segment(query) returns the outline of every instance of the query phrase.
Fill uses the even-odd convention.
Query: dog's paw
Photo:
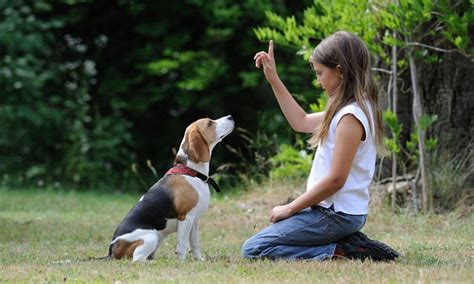
[[[193,256],[194,260],[199,261],[205,261],[206,259],[200,255],[198,256]]]

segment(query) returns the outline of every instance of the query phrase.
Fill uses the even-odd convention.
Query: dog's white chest
[[[205,182],[197,178],[193,178],[188,176],[186,178],[187,182],[191,184],[195,189],[197,192],[199,197],[199,201],[197,203],[195,207],[190,213],[192,214],[192,211],[196,210],[196,212],[199,216],[203,214],[208,208],[209,205],[210,195],[209,185]]]

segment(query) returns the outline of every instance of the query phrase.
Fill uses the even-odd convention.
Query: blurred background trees
[[[311,161],[311,152],[306,149],[305,136],[293,133],[286,123],[260,70],[255,69],[253,59],[255,52],[266,49],[268,39],[275,39],[279,73],[289,89],[306,109],[315,111],[325,106],[322,91],[314,87],[315,76],[306,64],[309,53],[322,38],[339,29],[352,31],[363,38],[374,56],[374,71],[379,81],[384,106],[394,112],[391,129],[399,129],[396,137],[387,130],[392,151],[400,156],[396,168],[381,160],[380,178],[416,172],[419,167],[419,150],[412,146],[429,139],[437,142],[426,155],[431,165],[446,163],[445,169],[437,171],[432,166],[427,169],[434,199],[440,200],[441,192],[451,192],[449,198],[459,201],[459,186],[472,195],[472,113],[474,97],[473,70],[473,1],[322,1],[246,1],[215,0],[148,1],[62,0],[53,1],[0,0],[0,179],[4,185],[66,185],[82,188],[111,188],[123,191],[141,190],[131,166],[135,167],[149,185],[154,177],[146,167],[148,159],[160,173],[170,166],[186,126],[195,119],[205,116],[213,118],[229,114],[234,116],[238,128],[215,153],[211,167],[229,182],[240,183],[245,180],[281,179],[287,177],[301,178]],[[438,118],[426,128],[416,128],[412,118],[413,89],[409,65],[414,64],[418,77],[417,92],[422,113]],[[423,130],[421,138],[410,135]],[[453,170],[459,177],[453,178]]]
[[[215,1],[212,5],[204,1],[53,1],[1,0],[0,51],[2,58],[1,72],[0,123],[2,131],[0,141],[2,178],[35,182],[70,182],[81,185],[100,183],[119,184],[122,190],[128,190],[121,182],[135,178],[129,168],[133,162],[142,167],[149,158],[161,171],[173,162],[173,147],[178,147],[186,126],[195,119],[205,116],[213,118],[228,114],[234,115],[239,126],[254,134],[257,130],[288,133],[279,139],[288,139],[289,135],[259,72],[255,71],[252,58],[255,50],[264,47],[254,36],[252,27],[265,21],[264,11],[272,9],[284,14],[301,10],[309,1],[296,4],[280,1],[272,4],[268,1],[246,1],[236,4],[232,1]],[[289,84],[295,86],[307,82],[312,75],[308,71],[305,79],[294,66]],[[303,66],[307,64],[292,56],[293,49],[285,51],[292,65]],[[245,145],[235,135],[233,143],[235,149]],[[221,153],[227,160],[232,160],[231,154]]]

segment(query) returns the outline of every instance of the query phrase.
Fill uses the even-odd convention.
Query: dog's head
[[[212,150],[222,139],[233,131],[234,125],[234,121],[231,115],[230,115],[214,120],[207,118],[197,120],[187,127],[186,131],[177,156],[176,161],[185,164],[188,159],[195,163],[209,162]]]

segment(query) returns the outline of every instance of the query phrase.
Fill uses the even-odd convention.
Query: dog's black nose
[[[228,115],[227,118],[229,120],[234,121],[233,117],[231,116],[233,115]]]

